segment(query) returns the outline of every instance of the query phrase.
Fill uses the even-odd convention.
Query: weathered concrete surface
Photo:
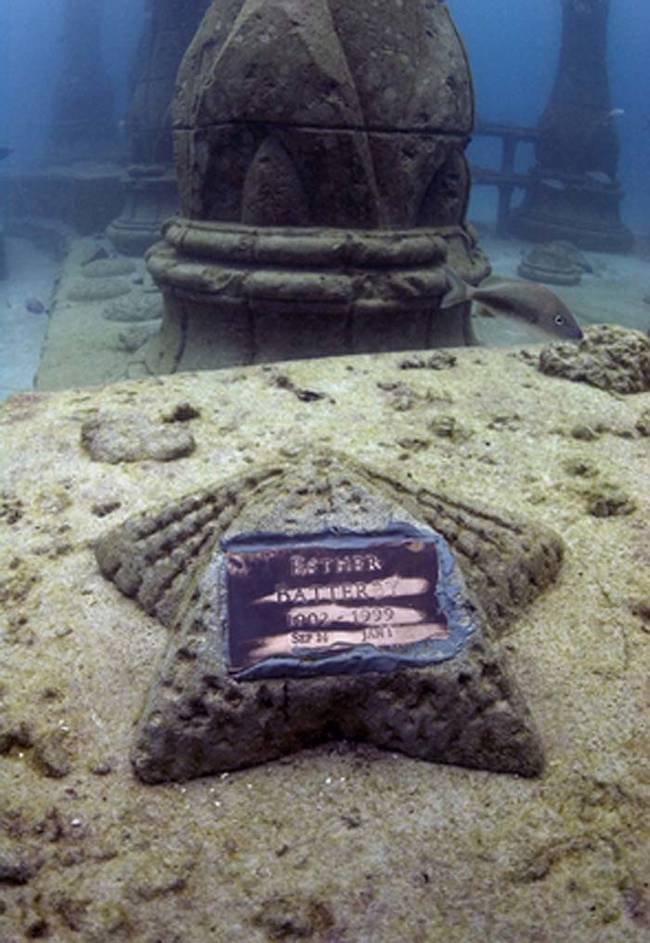
[[[96,543],[96,557],[103,575],[171,630],[168,648],[140,716],[132,760],[137,773],[145,782],[179,781],[259,764],[330,740],[345,739],[435,762],[530,776],[543,772],[543,749],[523,699],[491,644],[560,573],[564,550],[561,538],[553,532],[428,489],[410,489],[406,481],[357,464],[341,454],[312,447],[298,456],[188,495],[129,519]],[[339,670],[302,662],[300,676],[289,666],[243,680],[228,673],[223,541],[254,533],[293,536],[324,532],[386,533],[398,522],[435,533],[452,568],[442,565],[441,590],[453,605],[446,613],[457,639],[444,658],[433,644],[426,653],[407,647],[393,653],[397,662],[387,669],[388,650],[370,652],[362,645],[334,656]]]
[[[11,399],[0,414],[2,476],[0,514],[0,830],[0,940],[15,943],[28,935],[56,940],[258,943],[274,939],[328,941],[491,943],[640,943],[648,934],[647,865],[648,749],[643,722],[649,658],[647,433],[648,393],[624,397],[543,375],[517,353],[468,350],[430,369],[429,354],[374,356],[126,382],[104,390],[25,395]],[[168,787],[144,786],[134,778],[128,759],[134,723],[166,642],[166,632],[101,577],[92,550],[92,541],[135,513],[239,473],[282,452],[286,459],[310,443],[351,451],[358,460],[467,497],[546,524],[562,534],[568,551],[560,580],[534,603],[501,643],[510,669],[522,689],[544,742],[548,766],[543,779],[529,780],[439,766],[343,745],[327,746],[245,772]],[[193,455],[173,462],[99,463],[81,451],[80,426],[98,412],[132,411],[185,424],[198,443]],[[594,494],[614,487],[634,502],[627,512],[599,518],[589,511]]]

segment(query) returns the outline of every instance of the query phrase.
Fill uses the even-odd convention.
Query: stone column
[[[347,0],[215,0],[182,63],[174,109],[174,132],[182,215],[165,228],[165,241],[149,252],[149,269],[165,294],[166,313],[161,336],[149,355],[148,368],[162,372],[297,357],[463,343],[468,336],[467,306],[442,312],[440,305],[448,285],[444,265],[447,260],[468,280],[479,281],[490,269],[465,223],[470,181],[464,153],[474,121],[473,87],[465,51],[445,4],[436,0],[351,2]]]
[[[103,7],[102,0],[66,0],[64,12],[63,40],[63,61],[60,75],[54,90],[48,158],[58,162],[85,160],[105,161],[112,158],[117,135],[114,111],[114,94],[111,82],[104,65],[101,42]]]
[[[140,255],[160,237],[160,227],[163,221],[178,210],[177,184],[173,164],[171,106],[178,68],[185,52],[211,0],[147,0],[148,15],[138,49],[138,71],[127,121],[130,166],[125,179],[125,207],[121,215],[109,226],[108,235],[117,247],[127,254]]]
[[[619,152],[617,120],[622,113],[611,104],[607,60],[607,34],[610,0],[562,0],[562,42],[557,74],[549,102],[539,124],[540,137],[537,149],[537,163],[531,175],[531,185],[521,210],[514,215],[511,228],[523,237],[538,241],[564,239],[589,249],[623,251],[631,247],[634,238],[620,221],[619,208],[623,194],[617,179]]]

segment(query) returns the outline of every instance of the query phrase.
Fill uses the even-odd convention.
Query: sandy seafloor
[[[48,325],[47,309],[50,305],[60,264],[25,238],[10,237],[5,238],[8,278],[0,281],[0,401],[12,393],[31,389],[39,363],[41,349]],[[28,310],[26,304],[31,300],[40,302],[44,309],[43,313],[34,313]]]
[[[514,347],[463,350],[451,368],[402,370],[405,354],[387,354],[125,381],[138,368],[137,337],[156,326],[106,321],[103,303],[70,302],[64,294],[99,243],[85,239],[74,245],[64,265],[50,319],[23,311],[26,298],[46,296],[58,275],[55,264],[27,242],[10,240],[10,279],[1,285],[0,394],[21,390],[0,412],[0,941],[137,941],[141,943],[261,943],[272,940],[309,940],[327,943],[638,943],[650,934],[647,710],[649,705],[650,503],[649,394],[619,397],[584,385],[542,376],[518,351],[526,336],[509,334],[494,320],[477,318],[476,332],[488,343]],[[179,785],[148,787],[135,780],[128,761],[132,729],[165,644],[166,631],[101,578],[92,551],[93,540],[138,511],[248,470],[254,465],[311,446],[339,449],[358,460],[456,495],[546,523],[562,534],[568,551],[560,580],[528,609],[501,646],[509,668],[523,690],[546,747],[545,776],[532,781],[424,763],[350,744],[331,744],[263,767]],[[200,415],[187,423],[198,445],[193,455],[176,461],[109,464],[91,461],[79,442],[82,422],[100,413],[139,412],[155,420],[188,402]],[[579,288],[558,289],[584,324],[605,320],[647,330],[650,267],[636,259],[587,253],[598,269]],[[514,275],[522,247],[484,231],[481,238],[498,274]],[[628,513],[601,518],[589,513],[590,502],[613,492],[628,499]],[[133,293],[149,290],[140,262],[128,279]],[[46,328],[37,392],[30,392]],[[298,398],[296,388],[324,394],[308,403]]]

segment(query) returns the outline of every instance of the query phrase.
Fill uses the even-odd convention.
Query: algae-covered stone
[[[126,258],[116,258],[99,259],[86,263],[82,268],[82,274],[84,278],[93,279],[99,279],[112,278],[132,274],[138,270],[133,261]]]
[[[24,512],[23,502],[18,498],[5,492],[0,494],[0,522],[4,523],[10,526],[19,522],[23,516]]]
[[[143,324],[138,324],[120,331],[112,346],[116,349],[128,352],[132,352],[140,349],[157,331],[157,325]]]
[[[587,505],[589,513],[595,517],[603,518],[633,514],[637,507],[636,501],[621,488],[612,484],[605,483],[594,486],[587,495]]]
[[[104,943],[109,939],[119,940],[130,937],[130,920],[128,907],[120,900],[103,899],[92,901],[85,912],[84,917],[84,936],[88,943]]]
[[[66,741],[67,737],[65,731],[58,729],[42,734],[36,738],[33,749],[33,758],[37,768],[44,776],[57,779],[66,777],[72,769],[70,749]]]
[[[41,865],[39,860],[19,846],[0,834],[0,885],[23,885],[28,883],[37,873]]]
[[[584,382],[601,389],[626,394],[650,391],[650,339],[640,332],[613,325],[600,325],[586,330],[585,335],[578,345],[570,344],[553,344],[544,348],[540,353],[538,367],[542,373],[575,381]]]
[[[430,355],[414,354],[410,355],[402,360],[399,365],[401,369],[407,370],[412,369],[422,369],[426,368],[438,371],[450,369],[456,366],[457,360],[456,356],[444,350],[439,350]]]
[[[377,383],[378,388],[387,393],[386,400],[388,405],[397,412],[406,412],[411,410],[417,404],[419,397],[412,387],[405,383],[397,381],[382,381]]]
[[[473,433],[468,427],[457,420],[454,416],[448,415],[443,415],[435,418],[429,425],[430,430],[438,437],[443,439],[447,439],[456,444],[466,441],[471,437]]]
[[[86,302],[98,302],[110,300],[128,294],[133,288],[125,278],[95,278],[76,281],[69,286],[66,292],[66,298],[71,301]]]
[[[331,905],[314,898],[304,898],[297,894],[270,898],[254,917],[254,924],[262,929],[270,941],[306,939],[335,939],[335,936],[331,936],[335,923]]]
[[[601,430],[594,428],[592,425],[580,423],[572,427],[570,431],[571,437],[579,441],[596,441],[602,433]]]
[[[566,460],[563,464],[564,470],[571,476],[582,478],[587,478],[596,476],[598,471],[594,464],[588,460],[576,457]]]
[[[12,556],[0,572],[0,603],[9,606],[14,606],[25,601],[40,578],[38,570],[33,563],[18,556]]]
[[[107,307],[103,313],[104,318],[110,321],[135,322],[160,320],[163,315],[163,302],[161,294],[156,293],[132,293],[128,298],[124,298]]]
[[[179,402],[171,409],[162,414],[162,418],[164,422],[171,423],[181,422],[182,423],[191,421],[201,417],[201,409],[188,402]]]
[[[640,415],[635,424],[635,429],[642,437],[650,437],[650,408],[646,408]]]
[[[12,749],[25,749],[31,747],[33,742],[33,732],[29,724],[24,721],[17,721],[13,720],[5,714],[0,716],[0,755],[8,754]]]
[[[363,5],[334,0],[237,2],[210,7],[179,69],[173,111],[180,215],[164,223],[161,241],[147,253],[147,267],[167,297],[161,337],[145,353],[148,370],[158,373],[352,353],[462,346],[472,340],[468,303],[442,306],[448,288],[445,261],[474,285],[489,273],[489,265],[465,221],[470,178],[465,152],[474,120],[473,88],[466,54],[446,4],[437,0],[377,1]]]
[[[148,460],[169,461],[188,456],[196,449],[196,443],[191,433],[173,424],[152,421],[139,412],[126,412],[118,415],[101,415],[85,422],[82,427],[81,436],[81,443],[93,460],[113,464],[121,462],[134,462]]]
[[[171,894],[177,894],[185,888],[189,877],[196,864],[196,855],[179,849],[162,856],[147,852],[134,856],[129,877],[129,897],[134,900],[138,899],[148,901]]]

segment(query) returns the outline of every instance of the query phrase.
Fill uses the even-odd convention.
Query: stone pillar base
[[[125,207],[119,217],[108,226],[106,234],[118,251],[126,255],[141,256],[156,242],[160,239],[162,223],[178,210],[178,198],[176,177],[172,168],[150,167],[137,167],[129,169],[124,186]]]
[[[147,257],[148,268],[165,297],[165,315],[160,334],[152,341],[145,356],[149,370],[160,373],[336,355],[463,345],[473,342],[467,303],[441,311],[439,306],[447,290],[446,264],[450,251],[445,236],[453,242],[457,254],[459,232],[441,234],[434,230],[382,231],[265,228],[191,221],[175,218],[164,227],[165,241],[152,248]],[[483,277],[489,268],[478,251],[474,260],[467,254],[467,268]]]
[[[624,193],[616,184],[606,185],[579,178],[564,179],[550,172],[530,189],[522,207],[511,215],[509,229],[513,234],[533,242],[567,241],[585,250],[622,253],[630,251],[634,244],[634,236],[620,220],[619,207]]]

